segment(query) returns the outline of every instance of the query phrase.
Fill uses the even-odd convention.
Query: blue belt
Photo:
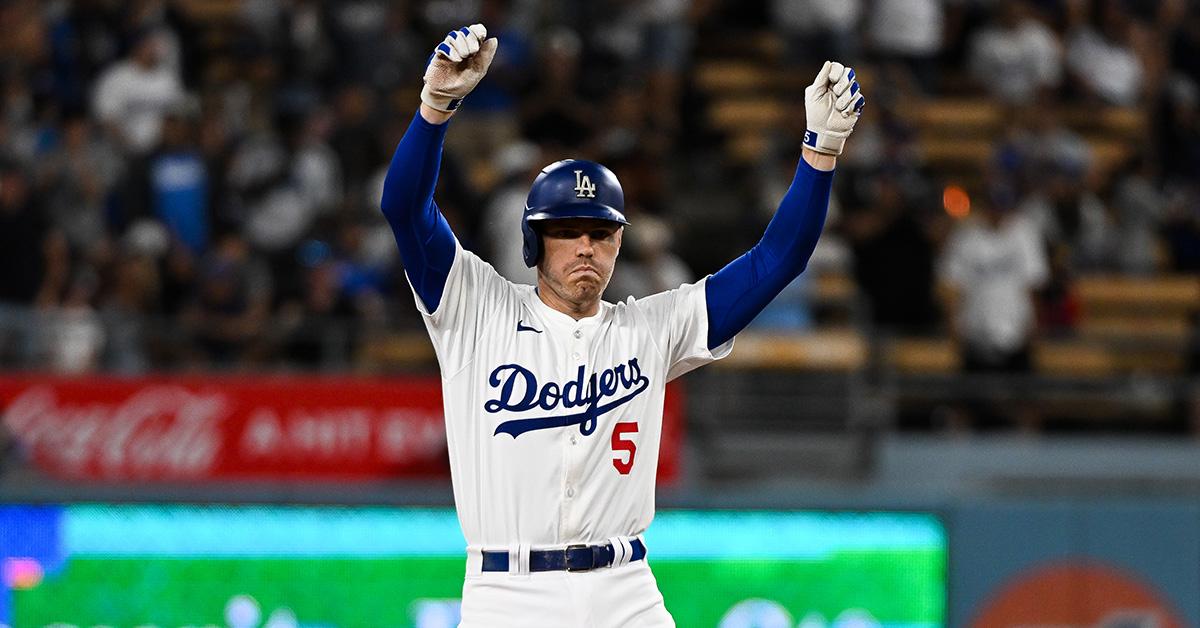
[[[601,545],[572,545],[564,549],[552,550],[530,550],[530,572],[558,571],[581,572],[613,565],[615,553],[613,544]],[[509,553],[505,551],[482,551],[482,572],[509,572]],[[632,555],[630,561],[642,560],[646,555],[646,548],[640,539],[631,539]]]

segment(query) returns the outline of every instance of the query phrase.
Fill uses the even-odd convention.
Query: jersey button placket
[[[575,329],[572,334],[575,340],[571,344],[571,352],[570,357],[575,364],[581,361],[584,352],[583,349],[583,333],[581,329]]]
[[[572,535],[579,531],[581,524],[572,506],[579,491],[580,471],[587,449],[579,447],[580,442],[585,442],[586,437],[582,436],[578,425],[568,428],[567,444],[565,452],[566,472],[564,491],[563,523],[562,529],[565,534]],[[571,331],[572,339],[569,343],[569,356],[572,364],[571,373],[583,363],[586,352],[586,339],[584,330],[577,328]]]

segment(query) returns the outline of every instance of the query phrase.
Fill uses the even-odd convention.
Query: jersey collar
[[[608,310],[612,308],[612,304],[601,299],[598,309],[596,314],[576,320],[572,316],[552,308],[541,300],[536,286],[530,295],[539,313],[547,320],[556,324],[567,326],[572,328],[599,325],[607,314]]]

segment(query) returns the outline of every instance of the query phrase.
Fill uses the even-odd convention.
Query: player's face
[[[580,305],[597,301],[610,280],[622,240],[622,226],[614,222],[590,219],[563,219],[545,222],[541,229],[544,253],[538,267],[540,283],[552,290],[558,298],[573,304]]]

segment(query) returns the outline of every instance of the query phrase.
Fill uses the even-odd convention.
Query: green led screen
[[[73,505],[69,506],[0,506],[0,624],[16,627],[79,626],[279,628],[386,627],[446,628],[457,625],[464,564],[464,542],[452,509],[344,507]],[[679,510],[660,512],[646,535],[650,562],[669,609],[680,627],[931,628],[945,625],[946,537],[940,522],[929,514]]]

